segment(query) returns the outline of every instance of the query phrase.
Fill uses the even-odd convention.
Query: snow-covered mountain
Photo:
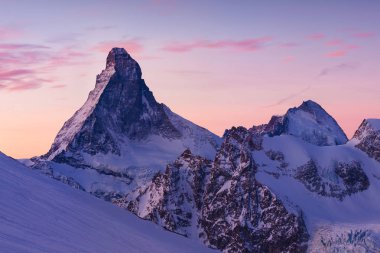
[[[137,167],[158,167],[165,166],[167,162],[173,159],[188,147],[196,153],[208,157],[213,157],[220,142],[220,138],[208,131],[182,118],[174,113],[166,106],[157,102],[142,78],[142,73],[139,65],[123,48],[113,48],[107,57],[106,68],[97,77],[95,89],[91,91],[85,104],[67,121],[59,132],[49,151],[44,157],[50,160],[76,165],[98,167],[104,166],[114,170],[118,170],[121,162],[124,168],[132,166]]]
[[[307,142],[321,146],[345,144],[348,140],[345,134],[334,118],[329,115],[321,106],[313,101],[309,100],[304,102],[298,107],[289,109],[285,115],[281,116],[273,116],[268,124],[257,126],[252,128],[258,133],[273,136],[284,134],[292,135],[300,138]]]
[[[380,163],[373,159],[356,147],[353,141],[340,145],[323,145],[319,142],[310,143],[311,138],[289,132],[270,134],[258,131],[258,127],[247,129],[240,127],[226,130],[222,144],[213,162],[192,154],[189,150],[184,153],[172,164],[168,165],[166,172],[157,174],[150,183],[137,189],[114,203],[135,213],[142,218],[151,220],[174,232],[193,238],[197,238],[206,244],[228,252],[347,252],[380,252],[380,202],[375,200],[380,192]],[[313,122],[322,122],[327,119],[338,130],[342,130],[327,113],[314,113]],[[309,122],[297,126],[298,132],[311,134]],[[343,131],[338,131],[333,135],[331,131],[326,133],[332,139],[344,135]],[[322,108],[314,102],[308,101],[301,108],[308,104],[315,108]],[[328,129],[321,125],[318,129]],[[373,126],[375,121],[371,120]]]
[[[165,230],[158,226],[143,220],[108,203],[83,192],[78,191],[61,183],[35,173],[18,162],[0,153],[0,251],[4,253],[38,253],[45,252],[66,253],[70,252],[91,253],[117,252],[144,253],[159,252],[163,253],[192,252],[216,252],[200,244]]]
[[[141,76],[141,69],[125,50],[114,48],[107,58],[106,68],[97,78],[97,83],[84,106],[65,123],[47,154],[27,161],[32,168],[53,178],[111,202],[134,213],[140,217],[154,222],[168,230],[226,252],[348,252],[380,252],[380,202],[376,200],[380,194],[380,121],[373,119],[364,121],[350,142],[336,120],[317,103],[309,100],[294,108],[289,109],[284,116],[273,116],[269,123],[247,129],[243,127],[232,127],[221,138],[173,113],[167,106],[157,103]]]
[[[166,164],[173,161],[186,149],[191,149],[193,153],[212,159],[221,142],[221,138],[174,113],[166,105],[158,103],[142,78],[142,73],[139,65],[123,48],[114,48],[109,52],[106,62],[106,68],[97,76],[95,88],[90,93],[86,102],[64,125],[56,137],[48,153],[40,157],[33,158],[32,163],[28,164],[48,175],[71,185],[106,199],[114,199],[124,195],[137,186],[151,179],[156,172],[165,169]]]

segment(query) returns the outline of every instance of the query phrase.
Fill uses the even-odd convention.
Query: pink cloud
[[[280,44],[280,47],[285,48],[294,48],[300,46],[300,44],[295,42],[288,42]]]
[[[68,48],[64,48],[56,52],[48,58],[45,64],[44,69],[52,69],[56,68],[60,66],[69,65],[79,65],[86,64],[86,60],[89,55],[90,54]]]
[[[338,51],[334,51],[327,53],[327,55],[326,56],[330,58],[342,57],[346,55],[347,53],[347,51],[343,50],[336,50]]]
[[[124,48],[126,49],[128,53],[137,54],[141,53],[142,52],[144,48],[140,41],[137,39],[128,39],[130,40],[112,41],[108,41],[102,42],[95,46],[93,49],[100,52],[107,53],[113,48],[115,47],[119,47]]]
[[[0,80],[11,80],[15,78],[19,78],[21,76],[33,74],[34,72],[33,70],[25,69],[20,69],[18,70],[13,70],[2,72],[0,72]]]
[[[342,57],[347,55],[350,52],[354,50],[359,48],[358,46],[354,45],[344,45],[346,46],[342,47],[341,48],[334,51],[332,51],[326,54],[327,57],[332,58]]]
[[[359,38],[370,38],[375,36],[375,33],[371,32],[361,32],[353,34],[354,37]]]
[[[262,48],[265,43],[272,41],[272,37],[264,37],[260,38],[255,38],[243,40],[219,40],[215,41],[205,40],[201,40],[188,43],[184,43],[174,42],[167,45],[162,48],[163,50],[173,52],[186,52],[191,51],[197,49],[232,49],[240,51],[256,51]]]
[[[15,91],[21,91],[25,90],[36,89],[40,87],[41,85],[41,83],[37,81],[25,81],[27,82],[22,81],[6,88],[7,90],[12,92]]]
[[[65,65],[82,64],[88,63],[88,53],[84,53],[81,51],[74,50],[73,48],[64,48],[57,50],[40,45],[24,44],[0,44],[0,53],[1,63],[0,70],[0,81],[1,89],[7,91],[21,91],[39,88],[44,85],[55,85],[51,75],[55,70],[60,68]]]
[[[296,57],[295,59],[295,56],[290,55],[285,57],[281,60],[286,63],[287,63],[295,61]]]
[[[311,40],[317,41],[322,40],[326,38],[326,35],[321,33],[316,33],[314,34],[308,35],[307,38]]]
[[[49,87],[53,89],[59,89],[67,87],[65,86],[67,85],[60,84],[58,85],[56,85]]]
[[[7,44],[0,44],[0,49],[3,50],[11,50],[28,49],[49,49],[49,47],[43,45],[31,44],[19,44],[13,43],[15,44],[9,43]]]
[[[338,39],[334,39],[334,40],[327,41],[326,44],[328,46],[339,46],[344,44],[342,40]]]

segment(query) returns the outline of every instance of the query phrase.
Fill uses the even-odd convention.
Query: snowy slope
[[[372,235],[366,239],[371,240],[376,250],[367,252],[380,252],[380,246],[379,234],[380,228],[380,202],[376,201],[380,193],[380,163],[370,158],[363,152],[356,148],[350,143],[345,145],[321,147],[313,145],[292,136],[284,136],[264,137],[263,144],[263,150],[253,152],[253,156],[259,167],[256,177],[262,183],[268,186],[274,193],[291,206],[295,206],[303,211],[304,219],[312,239],[309,246],[309,252],[322,252],[345,252],[350,247],[355,248],[350,244],[344,246],[333,240],[340,236],[344,239],[351,232],[365,230]],[[369,186],[358,191],[344,194],[345,186],[344,180],[336,174],[338,164],[360,164],[360,168],[368,178]],[[297,176],[297,172],[311,160],[315,162],[321,185],[326,183],[326,190],[331,185],[336,192],[340,191],[343,195],[332,194],[327,191],[323,193],[308,189],[302,179]],[[334,243],[334,247],[327,249],[322,244],[321,237],[327,238]],[[366,252],[357,248],[353,252]],[[362,174],[354,175],[355,181]]]
[[[0,248],[2,253],[34,253],[49,252],[62,253],[127,252],[131,253],[158,252],[216,252],[183,237],[166,231],[150,222],[142,220],[120,208],[89,195],[71,188],[61,183],[36,174],[16,161],[0,153]]]

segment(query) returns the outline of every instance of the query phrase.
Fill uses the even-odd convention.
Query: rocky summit
[[[50,150],[44,157],[50,160],[87,165],[85,155],[93,156],[110,154],[123,157],[125,147],[130,143],[141,143],[150,146],[157,139],[163,139],[175,146],[174,159],[183,149],[190,148],[200,154],[208,156],[214,154],[219,143],[219,138],[205,129],[199,127],[175,114],[163,104],[158,103],[142,78],[142,73],[139,65],[123,48],[113,48],[108,55],[105,69],[97,76],[95,89],[91,91],[85,104],[67,121],[59,132]],[[138,162],[130,161],[126,158],[126,164],[137,166]],[[144,160],[153,160],[158,158],[147,156]],[[144,147],[140,147],[142,152],[144,151]]]

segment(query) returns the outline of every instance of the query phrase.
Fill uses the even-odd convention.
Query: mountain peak
[[[289,109],[284,116],[280,116],[272,117],[271,121],[268,124],[255,127],[253,127],[253,131],[262,134],[266,134],[270,136],[274,136],[284,134],[290,135],[301,138],[305,141],[318,146],[338,145],[346,143],[348,139],[343,131],[334,118],[330,115],[317,103],[311,100],[308,100],[303,102],[300,106]]]
[[[117,74],[125,79],[133,80],[137,80],[141,79],[142,74],[141,69],[139,65],[128,53],[124,48],[112,48],[107,57],[106,64],[106,69],[112,68],[116,69],[115,70]]]
[[[303,110],[312,109],[323,109],[318,103],[312,100],[306,100],[308,101],[303,101],[303,102],[298,108]]]
[[[141,70],[139,65],[128,53],[124,48],[114,48],[108,53],[106,68],[97,77],[95,88],[90,93],[86,102],[64,125],[58,134],[48,153],[43,157],[51,160],[63,162],[69,159],[71,164],[79,165],[79,163],[89,165],[93,160],[98,159],[97,163],[110,167],[109,160],[101,160],[106,156],[112,156],[115,163],[115,168],[121,164],[125,166],[162,168],[164,163],[175,158],[186,148],[190,148],[196,155],[213,156],[220,141],[218,137],[210,132],[178,116],[163,104],[157,102],[152,93],[141,76]],[[92,158],[85,159],[82,154]],[[121,160],[118,164],[117,159]]]

